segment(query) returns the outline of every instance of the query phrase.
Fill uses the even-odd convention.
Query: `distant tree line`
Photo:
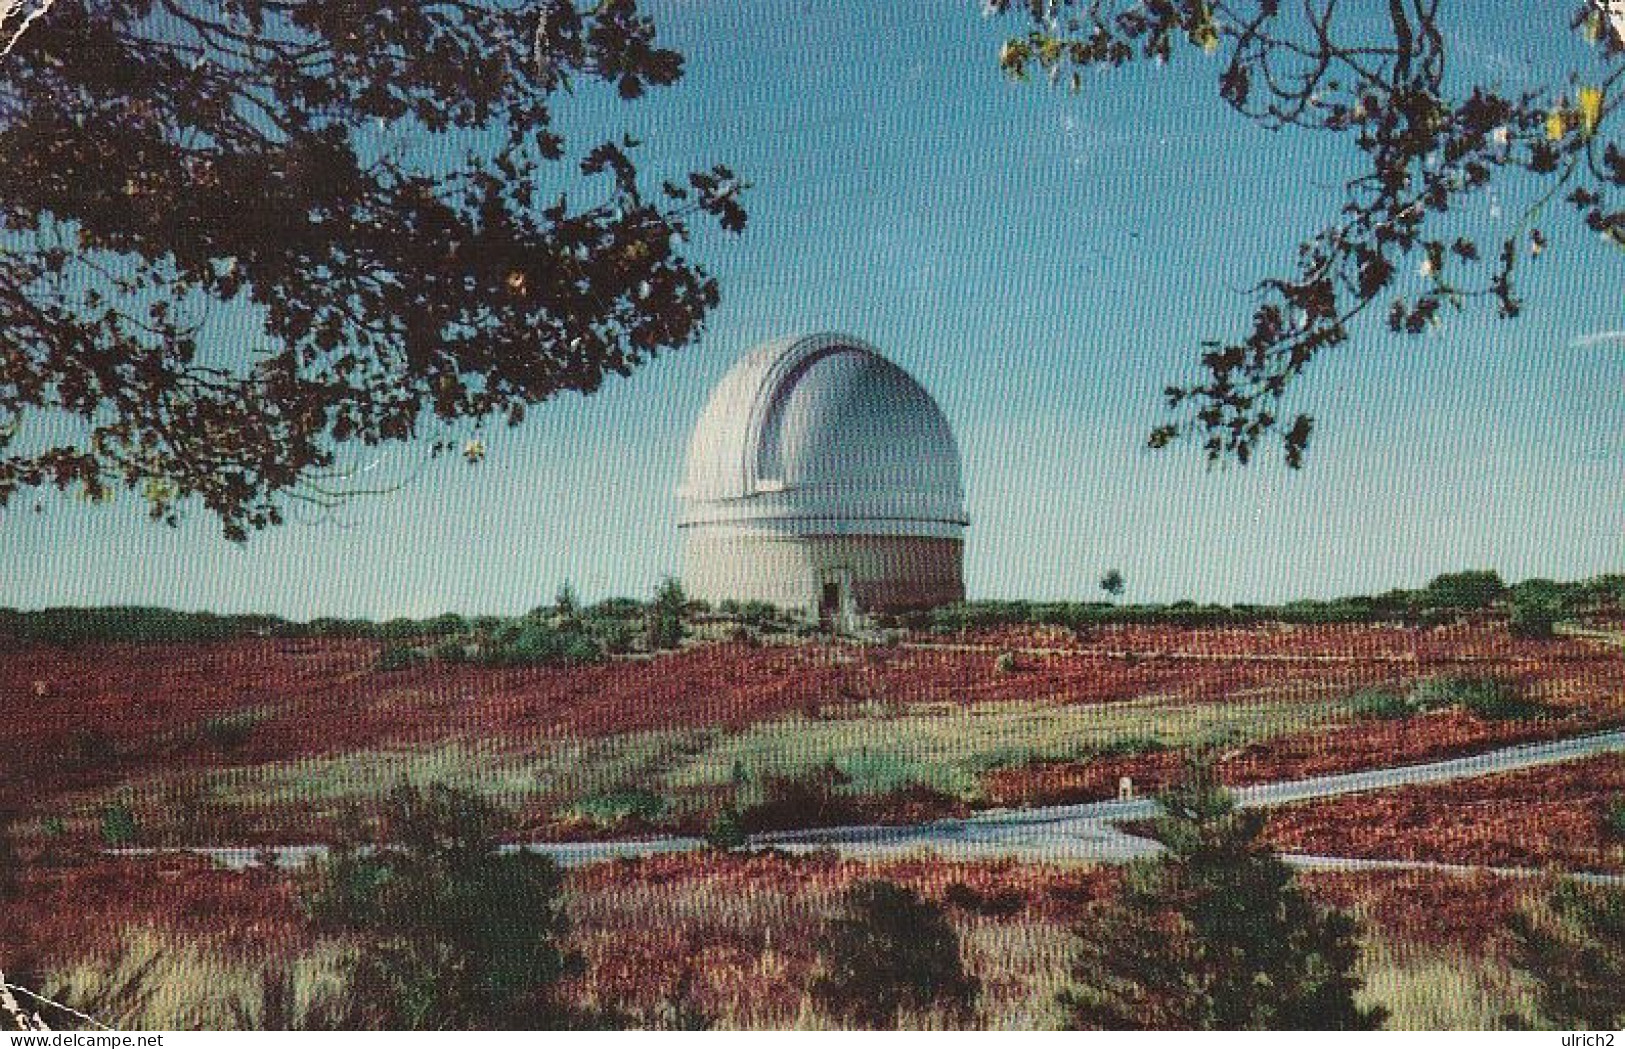
[[[894,617],[889,622],[914,629],[956,630],[1020,624],[1057,626],[1078,629],[1110,624],[1197,626],[1249,625],[1265,623],[1391,623],[1405,625],[1436,625],[1476,616],[1504,616],[1516,632],[1529,636],[1549,636],[1557,620],[1617,616],[1625,610],[1625,575],[1604,575],[1568,583],[1535,578],[1508,586],[1494,571],[1470,571],[1440,575],[1421,589],[1394,589],[1378,595],[1358,595],[1325,600],[1299,600],[1278,604],[1200,604],[1195,602],[1149,603],[990,601],[966,602]]]
[[[695,621],[729,621],[757,633],[794,632],[799,626],[791,615],[761,602],[722,602],[716,606],[687,598],[674,580],[666,580],[649,602],[620,597],[582,606],[567,585],[556,600],[517,617],[445,615],[423,618],[369,619],[322,617],[300,622],[269,614],[219,614],[140,606],[60,607],[28,611],[0,608],[0,643],[173,642],[223,640],[256,636],[294,638],[340,637],[395,642],[426,657],[456,661],[455,646],[461,638],[467,656],[496,652],[488,662],[534,662],[537,654],[572,653],[577,661],[633,651],[675,648]],[[1557,620],[1625,615],[1625,575],[1609,574],[1572,582],[1532,579],[1508,585],[1494,572],[1477,570],[1440,575],[1423,588],[1321,600],[1299,600],[1276,605],[1240,604],[987,601],[968,602],[881,618],[881,626],[951,630],[1022,624],[1083,628],[1108,624],[1161,624],[1185,626],[1249,625],[1263,623],[1387,623],[1431,625],[1476,615],[1505,616],[1516,632],[1543,637]]]

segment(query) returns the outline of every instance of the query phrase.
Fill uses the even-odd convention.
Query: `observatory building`
[[[946,418],[931,396],[911,377],[865,342],[845,335],[822,334],[775,339],[745,354],[716,386],[692,435],[681,489],[682,581],[688,596],[709,601],[761,601],[846,626],[865,613],[925,608],[963,599],[962,551],[966,525],[959,454]]]

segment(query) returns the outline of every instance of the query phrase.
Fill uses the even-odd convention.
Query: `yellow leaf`
[[[998,65],[1013,76],[1021,73],[1025,62],[1025,56],[1024,49],[1014,41],[1006,41],[1001,47],[998,57]]]
[[[1213,54],[1219,46],[1219,35],[1209,6],[1204,3],[1199,7],[1194,21],[1188,31],[1189,39],[1206,53]]]
[[[1603,98],[1602,90],[1595,87],[1582,87],[1578,93],[1578,101],[1582,124],[1588,135],[1594,132],[1600,120]]]
[[[1545,132],[1548,139],[1552,141],[1562,140],[1566,132],[1566,124],[1564,112],[1561,108],[1555,108],[1548,113],[1545,122]]]

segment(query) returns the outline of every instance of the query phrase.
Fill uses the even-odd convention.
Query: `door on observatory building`
[[[842,584],[838,581],[827,581],[822,584],[818,613],[820,625],[825,628],[833,628],[838,626],[842,617],[843,605]]]

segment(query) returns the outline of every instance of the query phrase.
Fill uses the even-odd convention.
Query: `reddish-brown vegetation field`
[[[1625,661],[1618,649],[1594,639],[1516,640],[1496,623],[1435,628],[1370,625],[1222,627],[1110,626],[1079,636],[1053,628],[1009,627],[944,636],[919,634],[891,645],[703,643],[675,653],[571,668],[497,668],[433,662],[399,671],[375,671],[376,642],[338,639],[250,639],[216,643],[41,645],[9,649],[0,660],[0,706],[12,711],[12,759],[0,768],[0,810],[34,811],[43,800],[151,778],[348,754],[366,749],[472,744],[487,752],[524,754],[561,741],[661,729],[737,729],[790,716],[839,719],[879,710],[956,709],[1020,702],[1084,706],[1131,700],[1147,702],[1147,732],[1155,732],[1156,705],[1324,701],[1370,686],[1401,690],[1417,680],[1447,673],[1509,679],[1562,716],[1544,720],[1486,721],[1452,709],[1400,721],[1358,720],[1237,745],[1219,756],[1223,778],[1237,784],[1425,760],[1625,722]],[[1110,797],[1122,774],[1153,790],[1182,767],[1179,754],[1156,752],[992,768],[983,778],[987,803],[1010,805]],[[865,819],[914,819],[963,809],[942,795],[926,803],[906,794],[855,801]],[[270,818],[262,811],[249,841],[308,821]],[[245,724],[235,737],[218,728],[235,717]],[[290,795],[276,803],[292,811],[304,803]],[[544,812],[540,831],[555,831]]]
[[[1546,885],[1539,879],[1500,876],[1488,873],[1452,874],[1414,871],[1299,872],[1300,883],[1322,903],[1351,911],[1362,921],[1368,936],[1382,936],[1414,947],[1455,949],[1473,953],[1499,950],[1505,946],[1506,922],[1516,909],[1545,891]]]
[[[1165,784],[1183,767],[1184,753],[1156,749],[1159,716],[1183,722],[1174,747],[1217,742],[1221,778],[1240,784],[1411,763],[1625,723],[1625,654],[1602,638],[1520,641],[1492,622],[1433,629],[1375,626],[1218,628],[1106,627],[1083,634],[1029,627],[910,637],[894,645],[698,643],[676,653],[560,669],[430,664],[380,673],[374,641],[255,639],[205,644],[29,646],[0,653],[0,709],[8,710],[9,756],[0,767],[0,812],[22,813],[25,849],[58,851],[57,860],[26,865],[21,895],[0,911],[0,964],[36,972],[118,946],[140,929],[219,953],[240,969],[318,949],[289,878],[261,871],[225,872],[197,858],[117,859],[98,854],[110,802],[128,797],[145,832],[195,818],[182,840],[285,841],[318,827],[358,776],[385,776],[406,753],[477,788],[485,770],[531,777],[517,799],[524,834],[625,834],[629,826],[701,828],[713,812],[693,805],[643,823],[596,823],[560,801],[661,789],[726,801],[733,741],[767,769],[813,732],[873,745],[883,731],[898,763],[961,762],[981,793],[952,797],[917,779],[836,798],[853,820],[919,820],[984,804],[1015,805],[1111,797],[1125,774],[1144,792]],[[1114,884],[1118,871],[1046,864],[852,860],[703,854],[604,864],[568,876],[572,940],[587,960],[569,993],[583,1008],[616,1008],[651,1017],[681,998],[734,1026],[804,1024],[817,935],[852,880],[884,876],[946,904],[963,940],[967,967],[984,983],[984,1020],[1012,1026],[1048,1025],[1081,910]],[[1297,806],[1272,814],[1270,834],[1285,849],[1351,856],[1625,869],[1601,838],[1600,805],[1625,788],[1625,764],[1615,756],[1436,787],[1410,788]],[[1535,880],[1424,873],[1302,874],[1317,899],[1354,908],[1383,943],[1477,959],[1494,950],[1506,915],[1541,884]],[[1546,717],[1485,718],[1454,706],[1391,720],[1355,717],[1341,699],[1368,687],[1402,693],[1417,681],[1445,675],[1499,678],[1544,709]],[[701,749],[723,779],[644,783]],[[907,752],[915,731],[949,746],[962,725],[984,734],[953,755]],[[605,773],[571,795],[540,780],[593,764]],[[515,762],[464,767],[459,744]],[[522,761],[567,742],[547,774]],[[1116,725],[1091,752],[1095,720]]]
[[[1284,850],[1326,855],[1427,860],[1483,865],[1625,871],[1625,842],[1610,835],[1605,823],[1606,807],[1625,796],[1625,755],[1613,755],[1437,785],[1406,787],[1289,806],[1271,812],[1268,834]]]
[[[180,939],[206,939],[223,947],[252,954],[297,947],[307,936],[290,879],[258,870],[230,871],[198,856],[171,855],[159,857],[74,857],[56,861],[36,859],[22,867],[21,890],[0,909],[0,964],[15,971],[48,967],[84,953],[107,949],[128,929],[147,926],[173,933]]]
[[[1559,704],[1616,703],[1625,681],[1625,658],[1591,641],[1517,641],[1494,625],[1430,629],[1375,626],[1192,628],[1123,626],[1097,629],[1085,641],[1037,628],[1012,628],[887,646],[706,644],[659,657],[622,659],[588,667],[499,669],[436,663],[382,674],[371,669],[378,645],[368,641],[257,639],[213,643],[34,646],[7,651],[0,665],[0,702],[28,715],[17,719],[15,741],[23,755],[37,759],[11,771],[38,786],[38,777],[73,777],[75,749],[139,754],[153,760],[209,761],[207,750],[193,745],[201,722],[250,709],[264,718],[230,758],[239,763],[341,752],[367,746],[420,743],[473,735],[502,745],[678,726],[736,727],[792,713],[822,713],[868,701],[899,705],[1032,699],[1085,704],[1152,696],[1186,700],[1243,700],[1250,695],[1321,695],[1377,682],[1401,683],[1434,674],[1464,672],[1510,676],[1548,687]],[[1016,652],[1015,670],[1000,673],[995,657],[1006,649]]]

